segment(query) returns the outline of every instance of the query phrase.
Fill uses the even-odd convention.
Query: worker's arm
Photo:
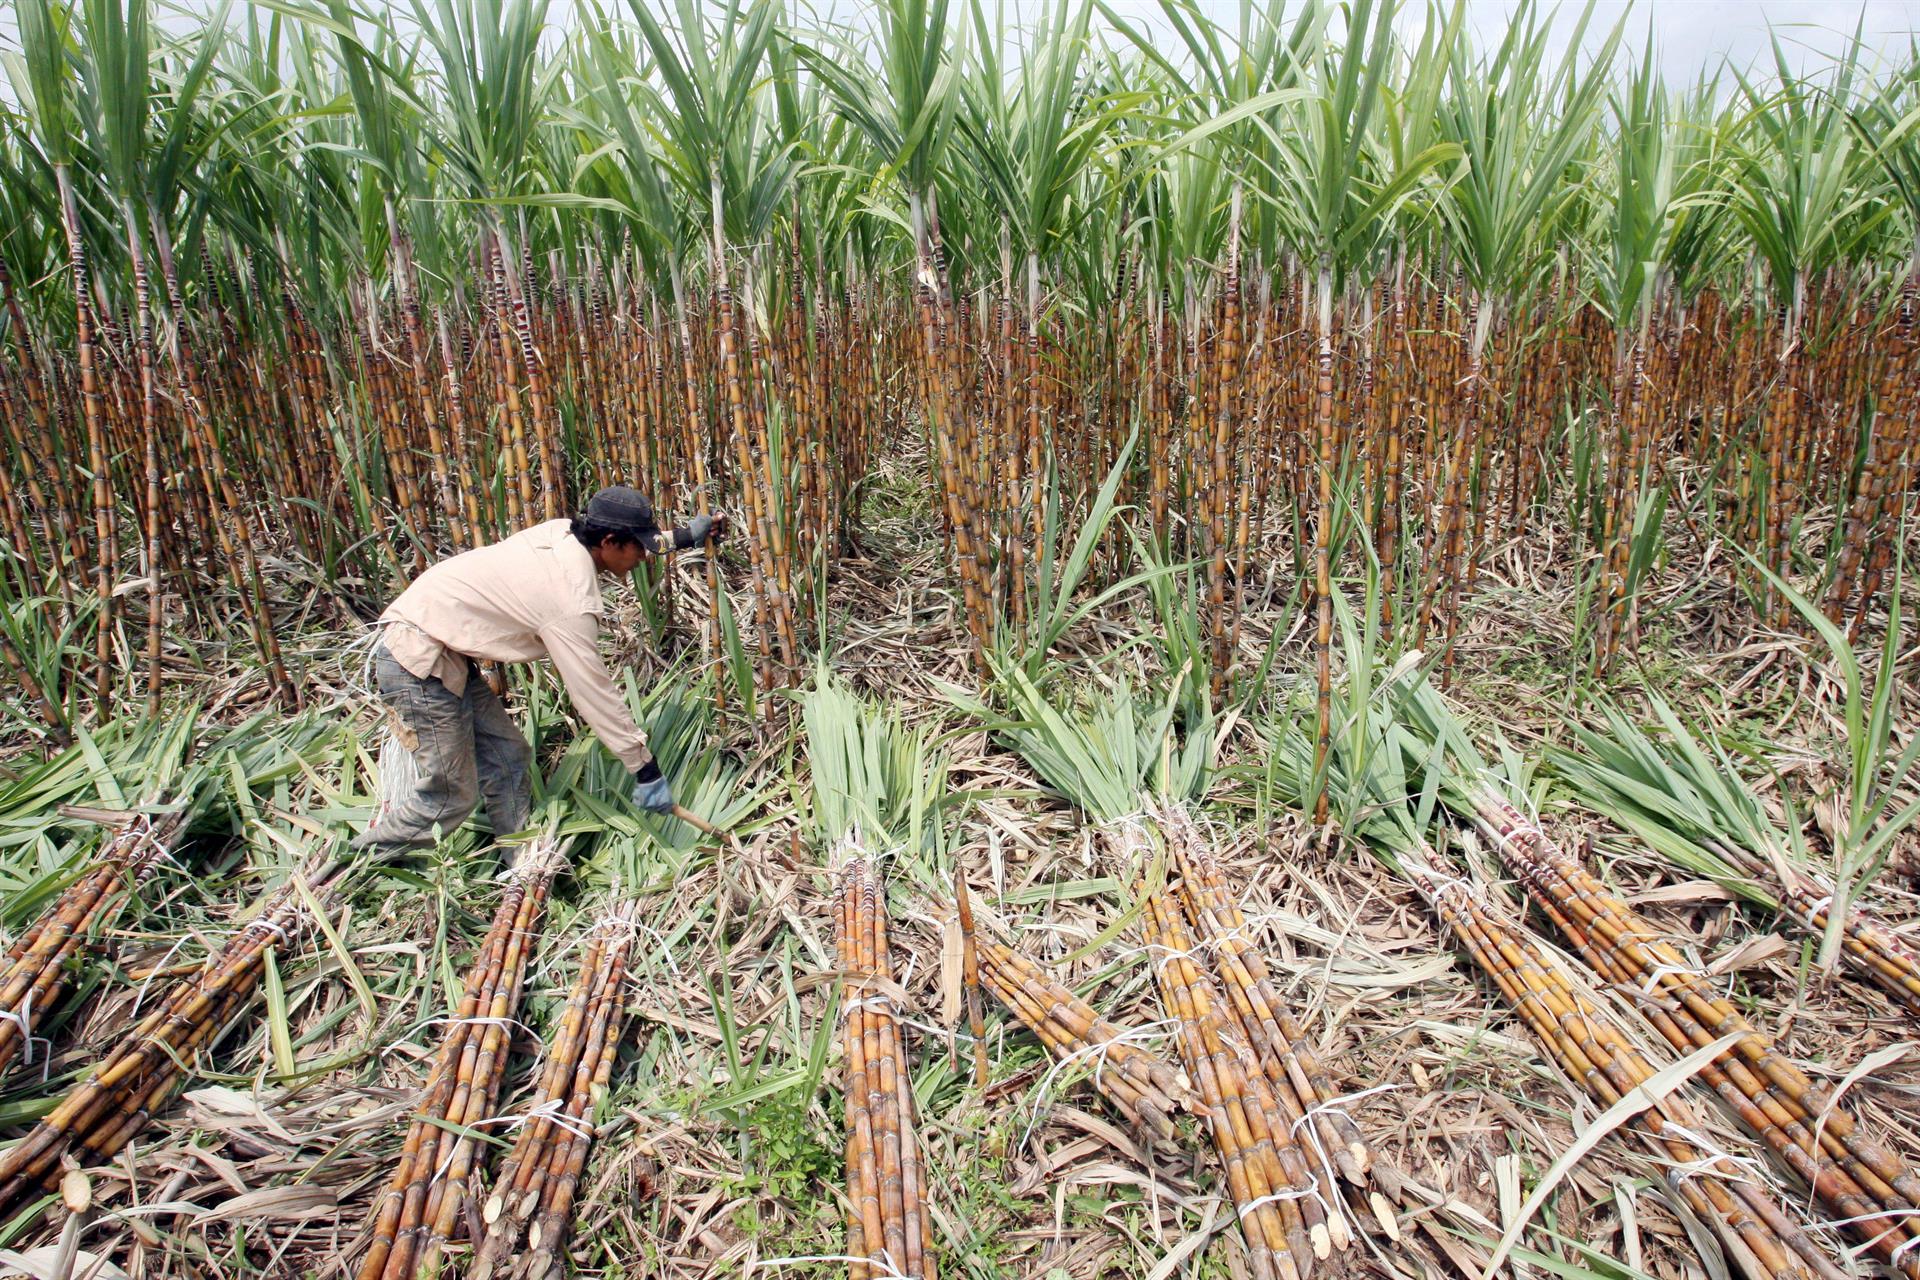
[[[577,711],[610,750],[630,771],[641,772],[654,761],[643,731],[637,726],[607,669],[598,647],[598,623],[591,615],[582,614],[554,620],[539,633]]]
[[[726,530],[726,518],[723,512],[710,515],[697,515],[687,525],[678,527],[669,533],[664,531],[657,534],[653,549],[657,554],[670,550],[681,550],[704,543],[710,539],[722,537]]]

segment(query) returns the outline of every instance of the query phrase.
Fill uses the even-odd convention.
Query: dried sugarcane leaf
[[[76,1250],[66,1268],[56,1268],[63,1250],[57,1245],[46,1245],[18,1251],[0,1249],[0,1276],[20,1275],[36,1280],[131,1280],[129,1274],[105,1256],[83,1249]]]
[[[1715,958],[1705,971],[1709,976],[1720,977],[1730,973],[1761,966],[1777,957],[1791,953],[1795,948],[1778,934],[1768,933],[1750,937]]]
[[[1145,1280],[1169,1280],[1179,1272],[1186,1261],[1206,1246],[1215,1234],[1231,1225],[1235,1219],[1231,1216],[1224,1217],[1216,1227],[1215,1222],[1222,1200],[1211,1198],[1204,1202],[1201,1221],[1188,1235],[1164,1255],[1147,1276]]]
[[[230,1198],[199,1215],[196,1222],[207,1223],[225,1220],[268,1219],[301,1219],[336,1210],[338,1202],[336,1193],[328,1188],[312,1186],[281,1186],[258,1189]]]
[[[964,979],[964,938],[957,914],[943,921],[940,976],[941,1000],[940,1023],[950,1027],[957,1023],[962,1011]]]
[[[1106,1121],[1081,1110],[1064,1104],[1057,1104],[1049,1111],[1049,1118],[1054,1122],[1072,1125],[1137,1162],[1144,1163],[1144,1158],[1138,1147],[1122,1130]]]
[[[235,1122],[244,1122],[271,1134],[277,1139],[291,1145],[298,1141],[257,1097],[220,1085],[211,1085],[188,1091],[183,1098],[194,1111],[196,1123],[230,1132],[246,1132]]]
[[[1828,1118],[1839,1105],[1841,1099],[1861,1080],[1903,1059],[1920,1047],[1920,1042],[1902,1041],[1865,1055],[1829,1093],[1826,1106],[1817,1118],[1814,1131],[1816,1144]]]
[[[1676,1090],[1742,1039],[1745,1032],[1735,1031],[1720,1038],[1660,1070],[1614,1104],[1584,1131],[1538,1182],[1534,1190],[1506,1230],[1494,1254],[1481,1273],[1481,1280],[1490,1280],[1519,1239],[1520,1233],[1553,1190],[1605,1136]]]

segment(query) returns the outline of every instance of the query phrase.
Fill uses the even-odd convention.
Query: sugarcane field
[[[1840,6],[1785,0],[359,0],[5,0],[0,34],[0,1276],[52,1280],[1496,1280],[1920,1280],[1920,630],[1908,575],[1920,543],[1920,0]]]

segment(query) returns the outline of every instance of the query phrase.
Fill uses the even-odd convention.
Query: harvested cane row
[[[981,944],[981,976],[985,985],[1059,1062],[1090,1061],[1096,1066],[1092,1078],[1096,1090],[1149,1142],[1170,1143],[1175,1139],[1174,1115],[1181,1110],[1196,1111],[1192,1086],[1164,1059],[1128,1039],[1137,1032],[1114,1024],[1031,961],[1000,942],[990,940]]]
[[[179,815],[169,815],[157,823],[141,814],[110,836],[88,870],[59,896],[7,951],[4,970],[0,970],[0,1078],[18,1056],[30,1066],[34,1055],[34,1020],[56,1012],[73,976],[71,961],[98,929],[111,923],[127,903],[134,886],[165,856],[184,821]]]
[[[99,1163],[118,1153],[169,1101],[184,1082],[197,1052],[210,1045],[250,1001],[262,976],[267,952],[292,940],[306,924],[309,914],[308,895],[298,891],[298,874],[277,890],[259,912],[192,976],[175,983],[129,1035],[20,1142],[0,1156],[0,1217],[36,1195],[54,1189],[68,1159],[83,1167]],[[315,899],[325,903],[327,884],[339,874],[343,865],[327,861],[302,872]]]
[[[500,1169],[482,1214],[488,1231],[475,1253],[470,1280],[487,1280],[497,1274],[517,1280],[540,1280],[554,1268],[569,1238],[573,1203],[594,1140],[593,1107],[606,1090],[617,1056],[625,1016],[624,985],[634,928],[633,906],[628,903],[605,918],[589,937],[578,977],[570,993],[514,1147]]]
[[[1250,1046],[1287,1123],[1288,1133],[1305,1139],[1321,1198],[1330,1206],[1338,1202],[1335,1172],[1391,1239],[1398,1240],[1398,1226],[1389,1200],[1399,1200],[1402,1188],[1398,1173],[1388,1161],[1375,1162],[1367,1145],[1287,1005],[1275,991],[1264,958],[1250,940],[1245,921],[1208,846],[1189,815],[1175,807],[1163,813],[1160,824],[1179,868],[1181,901],[1200,947],[1211,955],[1228,998],[1226,1012],[1241,1043]],[[1330,1212],[1329,1226],[1336,1244],[1351,1236],[1345,1218]]]
[[[1260,1065],[1234,1031],[1213,979],[1197,963],[1198,948],[1170,894],[1143,892],[1146,940],[1166,1009],[1178,1025],[1183,1060],[1198,1089],[1215,1147],[1222,1159],[1256,1280],[1305,1280],[1316,1260],[1330,1257],[1336,1240],[1328,1219],[1340,1216],[1324,1197]]]
[[[471,1177],[483,1151],[475,1127],[492,1116],[506,1066],[509,1033],[520,1003],[525,975],[552,878],[562,864],[558,846],[545,839],[527,848],[512,874],[465,984],[457,1014],[448,1022],[422,1104],[409,1130],[395,1171],[375,1210],[372,1240],[358,1271],[359,1280],[408,1280],[436,1275],[444,1263],[444,1249],[460,1224]]]
[[[1920,1280],[1920,1180],[1897,1155],[1873,1140],[1827,1089],[1811,1080],[1723,998],[1714,993],[1705,977],[1650,925],[1574,860],[1552,846],[1536,825],[1496,796],[1479,798],[1479,823],[1539,906],[1567,938],[1581,959],[1603,978],[1644,996],[1638,1003],[1645,1017],[1678,1052],[1689,1053],[1732,1034],[1737,1041],[1698,1075],[1760,1137],[1783,1164],[1808,1183],[1834,1217],[1873,1256]]]
[[[1655,1075],[1654,1069],[1612,1022],[1521,930],[1492,913],[1470,885],[1429,869],[1413,867],[1409,875],[1438,918],[1526,1023],[1559,1067],[1604,1107],[1612,1106]],[[1844,1275],[1807,1231],[1788,1217],[1764,1188],[1700,1136],[1703,1127],[1680,1099],[1667,1097],[1641,1113],[1635,1127],[1658,1159],[1668,1164],[1667,1182],[1701,1221],[1713,1224],[1729,1252],[1750,1280],[1799,1277],[1839,1280]]]
[[[848,1205],[846,1252],[853,1261],[850,1280],[876,1280],[894,1275],[936,1280],[923,1165],[916,1135],[910,1071],[894,1008],[884,893],[868,857],[856,851],[838,870],[836,892],[836,949],[839,966],[848,976],[843,1037],[846,1067]]]

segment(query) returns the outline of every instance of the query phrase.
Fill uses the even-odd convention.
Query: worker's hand
[[[674,530],[670,540],[672,548],[679,550],[706,544],[709,540],[718,541],[726,532],[727,523],[724,514],[697,514],[689,523]]]
[[[656,761],[650,761],[636,772],[633,796],[635,805],[644,810],[658,814],[670,814],[675,804],[669,783],[660,770]]]

